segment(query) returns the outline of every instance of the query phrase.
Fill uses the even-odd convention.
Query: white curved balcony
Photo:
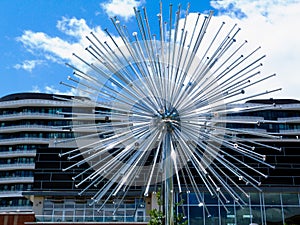
[[[264,117],[252,116],[228,116],[224,117],[219,117],[222,119],[227,120],[240,121],[242,123],[243,121],[248,122],[255,122],[264,120]]]
[[[284,118],[278,118],[278,122],[279,121],[283,123],[300,123],[300,117],[286,117]]]
[[[280,111],[281,109],[288,110],[299,110],[300,108],[300,104],[280,104]],[[275,107],[274,109],[276,109]]]
[[[1,154],[1,158],[5,158],[18,157],[23,157],[21,156],[30,157],[35,157],[36,155],[36,150],[18,150],[14,151],[10,151],[2,152],[0,154]]]
[[[23,195],[22,196],[22,191],[0,191],[0,198],[11,197],[22,197]]]
[[[58,114],[45,113],[27,112],[22,112],[18,113],[14,113],[10,114],[0,115],[0,120],[3,121],[19,120],[22,119],[59,119],[64,118],[64,115]]]
[[[51,106],[55,107],[59,106],[72,107],[74,104],[72,102],[66,101],[64,101],[48,100],[42,99],[20,99],[22,100],[18,100],[6,101],[0,102],[0,108],[14,108],[28,106],[43,106],[47,107]],[[84,104],[81,104],[78,106],[82,105]]]
[[[32,183],[34,182],[34,178],[32,177],[21,177],[15,176],[17,177],[8,177],[0,178],[0,184],[8,184],[23,183]]]
[[[49,139],[45,138],[33,138],[29,137],[27,138],[12,138],[4,139],[0,139],[0,143],[1,145],[5,145],[22,144],[47,144],[49,143]]]
[[[0,133],[11,133],[23,131],[38,131],[36,132],[45,131],[61,131],[63,130],[59,127],[52,126],[38,125],[19,125],[15,126],[10,126],[0,127]]]
[[[13,164],[0,164],[0,171],[19,170],[34,170],[35,168],[35,163],[15,163]]]
[[[234,130],[240,133],[250,133],[248,134],[253,133],[253,134],[260,133],[267,133],[266,129],[256,128],[234,128]]]
[[[282,130],[283,129],[279,130],[279,133],[282,134],[292,135],[296,135],[300,137],[300,129],[294,129]]]

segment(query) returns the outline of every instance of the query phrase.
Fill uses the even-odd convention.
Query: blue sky
[[[132,30],[136,28],[132,7],[135,6],[140,7],[145,6],[151,21],[150,25],[155,33],[157,25],[157,14],[159,10],[159,1],[147,0],[87,0],[54,0],[50,1],[38,0],[0,0],[0,7],[1,18],[0,23],[0,97],[12,93],[29,91],[55,93],[72,93],[69,89],[59,84],[60,81],[64,81],[73,71],[65,66],[65,62],[72,62],[72,52],[82,52],[87,43],[85,37],[93,29],[101,38],[106,39],[103,29],[107,28],[115,35],[114,29],[110,20],[110,16],[116,16]],[[300,26],[300,0],[281,1],[277,0],[200,0],[191,0],[191,13],[196,12],[205,13],[209,10],[215,10],[215,18],[237,22],[242,28],[244,37],[262,46],[268,57],[265,66],[265,73],[278,73],[278,77],[271,85],[283,87],[283,91],[275,97],[300,99],[300,54],[300,50],[298,30]],[[178,3],[182,2],[182,9],[186,8],[186,1],[163,1],[166,11],[170,2],[177,7]]]

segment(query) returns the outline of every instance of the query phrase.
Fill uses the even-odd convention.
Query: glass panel
[[[52,215],[53,211],[51,210],[45,210],[43,214],[44,214],[42,218],[43,221],[46,222],[51,222],[52,220]]]
[[[70,222],[72,222],[73,221],[74,211],[65,211],[65,221]]]
[[[205,225],[219,225],[219,211],[218,206],[214,206],[212,207],[207,207],[208,211],[207,213],[205,210]]]
[[[203,222],[203,207],[195,206],[191,206],[189,210],[189,219],[190,225],[201,225],[205,224]]]
[[[282,193],[282,199],[283,205],[299,205],[298,193]]]
[[[226,211],[226,209],[224,207],[220,206],[221,220],[221,224],[224,225],[222,224],[229,225],[235,225],[236,223],[235,224],[236,217],[235,213],[234,206],[228,206],[226,207],[228,211]]]
[[[244,201],[246,204],[250,204],[250,198],[248,197],[244,194],[240,194],[240,196],[243,201],[243,203],[241,200],[240,203],[243,204]],[[250,195],[250,193],[246,193],[249,195]],[[254,198],[256,197],[254,196],[253,196]],[[250,197],[252,197],[251,195]]]
[[[189,198],[189,204],[191,204],[198,205],[199,203],[199,202],[195,193],[190,193],[188,194]],[[184,202],[186,202],[185,200]]]
[[[116,212],[114,217],[114,221],[119,221],[123,222],[124,220],[124,211],[120,210]]]
[[[278,193],[264,193],[264,201],[265,205],[281,205],[280,196],[280,194]]]
[[[126,222],[134,222],[135,212],[135,210],[128,210],[127,208],[126,213]]]
[[[78,203],[77,201],[76,206],[76,208],[84,208],[84,207],[86,203]]]
[[[103,215],[103,211],[99,211],[99,213],[96,209],[94,212],[94,221],[99,222],[103,222],[104,220]]]
[[[83,221],[84,211],[82,210],[75,210],[75,221],[78,222]]]
[[[243,207],[245,208],[242,208],[238,206],[236,208],[236,220],[238,225],[249,225],[251,222],[252,217],[253,217],[251,213],[250,212],[250,208],[246,206]]]
[[[106,211],[104,212],[105,216],[105,222],[109,222],[114,220],[113,211]]]
[[[262,214],[262,210],[261,206],[252,206],[251,209],[252,219],[252,223],[257,224],[262,224],[263,219]]]
[[[267,224],[278,223],[282,223],[283,221],[281,207],[265,207],[266,220]]]
[[[44,201],[44,208],[51,208],[52,210],[53,206],[53,203],[49,201],[45,200],[47,201]]]
[[[212,204],[214,205],[218,205],[218,198],[216,197],[212,197],[209,193],[205,193],[204,196],[204,201],[206,205]]]
[[[54,208],[57,209],[62,209],[63,207],[63,203],[59,202],[54,202]]]
[[[93,221],[93,213],[95,211],[91,208],[87,208],[85,212],[85,221]]]
[[[65,204],[65,208],[68,209],[73,209],[74,207],[74,202],[66,202]]]
[[[54,223],[55,222],[59,222],[63,221],[63,211],[61,210],[59,211],[54,211],[53,216]]]
[[[300,207],[284,207],[283,209],[285,221],[286,224],[299,224],[300,212]]]
[[[144,212],[143,211],[139,211],[135,214],[137,214],[136,217],[136,221],[139,222],[144,222]]]

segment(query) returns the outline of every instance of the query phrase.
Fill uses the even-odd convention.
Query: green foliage
[[[160,207],[161,206],[163,205],[163,201],[161,195],[161,191],[160,187],[156,193],[157,198],[157,202]]]
[[[150,218],[149,225],[162,225],[163,223],[163,212],[161,211],[161,207],[163,203],[162,201],[161,194],[161,189],[158,189],[158,191],[156,193],[157,202],[159,206],[159,209],[152,209],[150,212]]]
[[[150,218],[149,225],[162,225],[163,223],[163,212],[160,210],[156,209],[152,209],[150,212]]]
[[[187,225],[188,223],[188,221],[185,217],[183,213],[177,213],[177,215],[175,217],[175,224],[178,225]]]
[[[176,225],[187,225],[188,223],[188,221],[183,213],[176,213],[175,216],[175,221],[174,221]],[[175,208],[177,208],[179,206],[183,205],[184,201],[184,199],[181,199],[181,201],[177,203],[175,203]]]
[[[149,225],[162,225],[163,223],[164,216],[162,211],[161,210],[161,206],[163,205],[161,193],[161,190],[159,189],[156,194],[157,200],[158,206],[159,204],[159,209],[152,209],[150,212],[150,218]],[[174,224],[179,225],[186,225],[188,224],[188,220],[185,217],[183,213],[176,213],[176,208],[184,203],[184,202],[183,198],[180,202],[176,203],[175,202],[174,217]]]

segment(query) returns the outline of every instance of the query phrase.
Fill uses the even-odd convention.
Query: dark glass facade
[[[227,123],[226,126],[230,128],[237,128],[242,130],[260,133],[265,133],[267,132],[279,137],[277,141],[262,138],[258,142],[275,147],[281,148],[281,152],[263,147],[264,146],[258,146],[260,152],[267,155],[267,162],[275,166],[275,170],[263,166],[259,166],[262,171],[269,176],[267,179],[252,175],[261,182],[262,193],[250,187],[244,187],[250,197],[242,199],[248,204],[241,206],[234,201],[228,195],[227,197],[231,202],[225,207],[229,210],[227,212],[216,197],[214,200],[208,193],[204,192],[202,194],[207,207],[199,207],[196,201],[193,193],[184,194],[184,198],[183,210],[189,219],[189,224],[207,224],[211,225],[218,224],[222,224],[231,225],[236,224],[240,225],[257,224],[272,224],[276,225],[295,224],[300,224],[300,197],[299,199],[300,187],[299,179],[300,177],[300,157],[299,152],[300,146],[299,137],[300,131],[299,127],[300,123],[300,102],[295,100],[253,100],[239,106],[241,107],[266,106],[267,109],[251,112],[237,113],[226,115],[230,118],[245,121],[254,120],[266,122],[249,125],[242,123]],[[242,138],[249,139],[254,138],[247,134],[240,134]],[[242,159],[250,165],[253,162]],[[240,107],[236,105],[233,107]]]

